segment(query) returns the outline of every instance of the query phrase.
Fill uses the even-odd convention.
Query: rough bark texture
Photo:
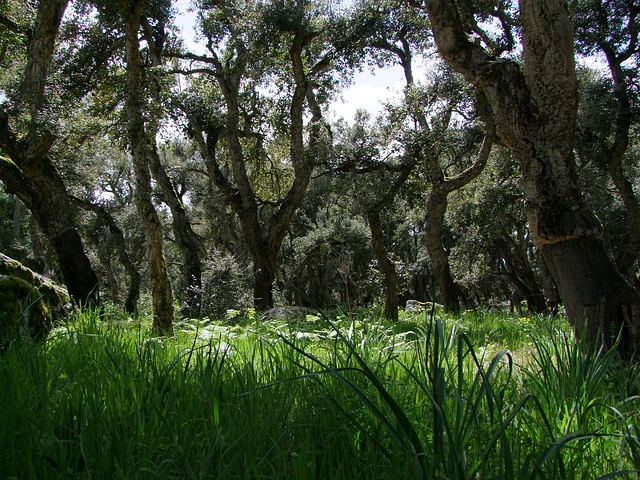
[[[0,157],[0,176],[9,193],[13,193],[29,208],[42,230],[52,243],[57,255],[65,283],[72,298],[78,305],[99,305],[98,279],[84,251],[80,237],[76,230],[65,185],[49,154],[55,139],[42,123],[40,117],[45,101],[45,89],[58,31],[68,0],[44,0],[38,3],[38,13],[30,36],[27,63],[22,79],[18,102],[27,108],[29,113],[29,129],[26,136],[19,137],[12,131],[9,121],[9,116],[5,111],[0,112],[0,149],[11,158]]]
[[[48,77],[56,40],[61,22],[69,0],[46,0],[38,2],[38,12],[35,24],[31,32],[27,63],[21,86],[21,101],[30,108],[30,124],[29,135],[31,145],[38,136],[41,128],[40,115],[45,102],[45,87]]]
[[[510,60],[494,58],[467,38],[453,1],[449,0],[425,0],[438,48],[447,62],[486,94],[492,109],[500,136],[505,144],[510,147],[521,166],[526,213],[534,242],[541,252],[559,288],[570,321],[574,326],[577,334],[595,342],[599,335],[608,343],[611,332],[624,326],[626,347],[634,350],[639,338],[640,298],[616,270],[599,241],[602,227],[593,214],[585,208],[580,196],[575,168],[573,145],[577,105],[577,95],[572,33],[565,2],[558,0],[520,0],[520,11],[522,22],[523,66]]]
[[[458,312],[460,308],[459,298],[456,286],[450,270],[447,253],[442,242],[442,229],[444,222],[444,218],[447,206],[447,196],[433,184],[432,190],[428,196],[425,208],[425,243],[428,256],[437,279],[442,303],[446,312]]]
[[[556,282],[569,319],[577,319],[573,323],[578,334],[582,336],[591,344],[596,344],[600,336],[606,346],[610,347],[622,328],[620,351],[624,353],[633,353],[637,347],[637,340],[640,336],[637,319],[639,312],[637,294],[617,271],[607,256],[601,241],[592,237],[581,237],[570,240],[542,246],[542,252]]]
[[[136,207],[145,231],[147,246],[147,256],[151,285],[154,317],[153,330],[155,334],[163,336],[173,336],[173,321],[174,315],[173,298],[170,281],[166,270],[163,249],[163,237],[162,226],[152,201],[151,177],[149,169],[149,157],[152,148],[147,137],[143,115],[143,88],[141,84],[142,72],[139,47],[140,18],[146,1],[140,0],[131,5],[124,0],[120,0],[120,5],[125,20],[127,75],[126,95],[125,100],[128,123],[128,138],[134,167],[136,192]]]

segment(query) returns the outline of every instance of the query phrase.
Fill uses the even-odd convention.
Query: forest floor
[[[640,467],[639,403],[640,385],[639,366],[619,361],[614,351],[586,351],[575,342],[563,318],[527,317],[497,312],[467,313],[453,317],[436,311],[402,312],[399,323],[386,322],[375,309],[351,314],[309,315],[263,320],[254,312],[230,312],[226,320],[177,321],[175,338],[152,338],[149,317],[133,319],[118,311],[78,313],[40,344],[16,340],[0,358],[0,462],[3,478],[75,478],[362,479],[450,478],[535,479],[638,478]]]

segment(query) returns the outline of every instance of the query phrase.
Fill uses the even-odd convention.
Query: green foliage
[[[231,326],[219,322],[177,323],[175,339],[146,340],[152,322],[132,322],[113,309],[103,318],[97,313],[80,313],[64,326],[53,331],[45,345],[13,344],[0,359],[0,407],[5,414],[0,431],[0,461],[8,478],[158,478],[438,478],[592,478],[617,475],[629,478],[638,467],[637,386],[635,367],[617,363],[613,354],[592,354],[574,346],[564,334],[566,326],[550,320],[484,315],[462,318],[403,313],[411,332],[394,333],[395,328],[362,310],[350,320],[343,315],[300,317],[263,323],[249,317],[238,317]],[[486,343],[486,350],[476,344],[480,336]]]
[[[49,280],[36,274],[15,260],[0,254],[0,346],[5,346],[10,342],[23,337],[29,337],[41,340],[45,338],[52,325],[61,320],[66,312],[64,307],[70,300],[67,292]]]
[[[248,308],[250,301],[247,294],[250,290],[251,282],[251,277],[246,266],[242,266],[232,255],[219,252],[214,252],[211,259],[203,262],[202,295],[202,302],[201,313],[202,317],[223,318],[228,309]]]

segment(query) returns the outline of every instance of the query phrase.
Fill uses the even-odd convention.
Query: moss
[[[54,323],[65,314],[65,305],[70,302],[70,296],[66,290],[49,279],[32,271],[17,261],[0,253],[0,275],[20,278],[38,289],[42,298],[44,303],[50,311]]]
[[[0,274],[0,345],[5,345],[20,334],[27,333],[34,338],[41,338],[51,329],[51,314],[44,301],[39,289],[20,278]]]
[[[70,300],[68,293],[49,279],[38,274],[25,267],[19,262],[0,253],[0,345],[5,345],[19,334],[28,334],[33,338],[44,338],[50,329],[52,324],[58,321],[65,313],[65,306]]]

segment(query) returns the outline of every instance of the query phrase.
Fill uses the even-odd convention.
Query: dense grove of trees
[[[171,334],[176,304],[184,316],[222,315],[229,308],[311,302],[322,307],[383,304],[386,316],[397,319],[398,305],[409,299],[440,302],[450,311],[503,304],[541,314],[562,306],[578,334],[607,341],[623,327],[623,349],[632,350],[640,336],[638,257],[640,253],[640,201],[638,197],[638,70],[640,6],[634,0],[530,0],[510,1],[428,0],[335,2],[302,0],[245,1],[193,0],[199,50],[191,52],[175,23],[176,7],[170,0],[18,0],[0,5],[0,251],[64,282],[76,303],[97,305],[108,299],[134,312],[142,292],[151,295],[157,334]],[[387,104],[377,119],[361,111],[351,123],[328,114],[356,72],[401,67],[406,83],[401,97]],[[418,76],[416,66],[425,64],[427,74]]]

